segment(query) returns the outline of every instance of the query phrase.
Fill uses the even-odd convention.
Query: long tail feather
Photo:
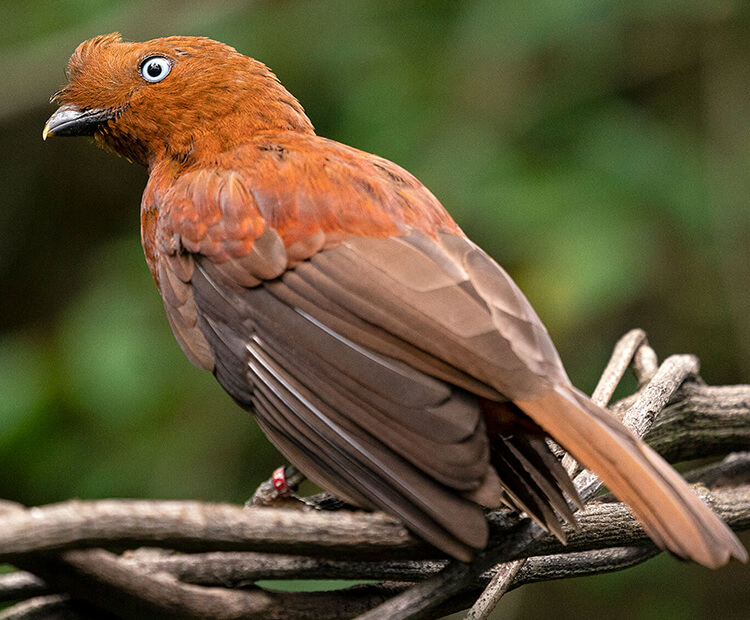
[[[514,403],[584,465],[595,472],[618,498],[629,506],[646,531],[657,545],[682,558],[692,560],[711,568],[723,566],[732,556],[745,563],[748,558],[747,552],[731,530],[705,505],[671,466],[608,413],[574,388],[567,386],[557,386],[541,397],[530,401],[518,401]]]

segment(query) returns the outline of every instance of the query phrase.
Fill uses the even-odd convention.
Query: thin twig
[[[659,367],[658,358],[655,352],[649,345],[645,339],[635,352],[632,362],[632,367],[637,383],[639,389],[650,382],[654,377]]]
[[[30,599],[0,612],[0,620],[116,620],[113,616],[73,601],[66,595],[51,595]]]
[[[427,560],[423,559],[382,561],[361,561],[308,556],[250,552],[214,552],[194,554],[186,554],[153,548],[142,548],[125,554],[121,559],[123,563],[146,573],[165,572],[186,583],[232,587],[242,587],[260,580],[295,579],[326,579],[394,581],[417,581],[436,573],[447,565],[448,560]]]
[[[465,616],[466,620],[484,620],[496,607],[500,599],[510,588],[521,570],[528,561],[527,558],[499,565],[494,576]]]
[[[635,403],[627,409],[622,418],[623,424],[641,438],[646,436],[654,422],[656,414],[663,409],[687,378],[695,376],[698,371],[698,360],[694,356],[686,355],[676,355],[668,358],[664,361],[650,382],[641,392]],[[576,479],[576,485],[582,495],[592,496],[603,485],[594,473],[587,470],[581,473]]]
[[[647,343],[646,333],[641,329],[633,329],[622,337],[616,344],[610,359],[591,397],[592,401],[601,406],[606,407],[620,382],[641,346]]]
[[[0,613],[0,620],[73,620],[75,617],[68,607],[69,597],[65,595],[49,595],[30,599],[5,610]]]
[[[592,402],[602,407],[607,406],[628,368],[632,366],[638,381],[639,389],[652,380],[657,371],[656,365],[657,361],[656,355],[648,344],[646,333],[641,329],[633,329],[626,334],[616,343],[611,356],[591,397]],[[562,465],[571,476],[579,472],[580,467],[571,454],[563,453]],[[649,367],[652,362],[655,368]]]
[[[0,603],[23,600],[43,595],[49,594],[50,590],[45,582],[32,574],[24,572],[17,572],[0,575]]]

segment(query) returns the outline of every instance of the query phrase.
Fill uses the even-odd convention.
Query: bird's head
[[[302,108],[265,65],[241,54],[227,45],[202,37],[168,37],[140,43],[124,42],[117,33],[96,37],[80,44],[70,59],[67,72],[68,84],[52,97],[60,106],[45,125],[43,137],[91,135],[101,145],[149,167],[165,156],[185,162],[199,157],[204,161],[262,131],[299,131],[311,133],[313,129]]]

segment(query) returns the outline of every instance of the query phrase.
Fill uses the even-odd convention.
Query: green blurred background
[[[174,341],[140,251],[138,207],[146,172],[81,140],[41,140],[41,128],[53,109],[47,98],[64,83],[64,65],[80,40],[117,30],[132,41],[172,34],[200,34],[219,39],[267,63],[303,104],[321,134],[392,159],[410,170],[430,187],[469,234],[513,274],[547,324],[575,383],[590,392],[617,338],[633,326],[645,327],[659,355],[688,351],[701,356],[704,377],[712,383],[750,382],[750,179],[750,5],[733,0],[531,1],[272,0],[251,2],[68,0],[14,2],[0,2],[0,187],[0,496],[34,505],[72,498],[134,497],[179,498],[242,502],[282,459],[212,379],[189,364]],[[497,617],[645,619],[750,618],[750,569],[734,566],[715,573],[663,558],[618,575],[531,586],[508,595]]]

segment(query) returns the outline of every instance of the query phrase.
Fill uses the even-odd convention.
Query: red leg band
[[[287,495],[290,491],[287,483],[285,471],[285,467],[283,466],[276,469],[273,473],[271,479],[274,487],[279,496]]]

